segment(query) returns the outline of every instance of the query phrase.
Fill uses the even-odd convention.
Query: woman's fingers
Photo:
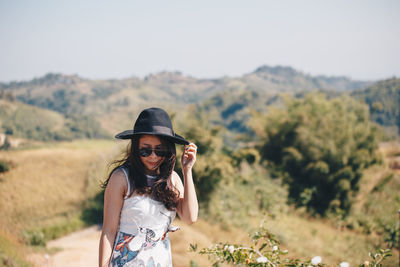
[[[185,150],[188,151],[196,151],[197,150],[197,146],[195,144],[191,143],[189,145],[185,146]]]
[[[192,143],[188,144],[190,145],[187,145],[184,147],[185,153],[194,152],[198,151],[197,150],[197,146]]]
[[[185,159],[185,162],[182,162],[186,165],[187,164],[194,164],[194,162],[196,159],[197,147],[194,143],[190,143],[190,144],[185,146],[184,148],[183,159]],[[187,160],[189,161],[186,161]]]
[[[185,154],[184,157],[187,158],[195,158],[196,156],[194,152],[189,152]]]

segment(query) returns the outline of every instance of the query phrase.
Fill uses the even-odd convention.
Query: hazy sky
[[[184,74],[200,78],[215,78],[223,76],[239,76],[253,71],[261,65],[286,65],[311,75],[344,75],[353,79],[372,80],[383,79],[400,75],[400,0],[394,0],[303,0],[248,1],[222,0],[177,1],[171,0],[97,0],[93,1],[77,0],[60,1],[50,0],[0,0],[0,81],[25,80],[41,76],[49,72],[58,72],[66,74],[76,74],[88,78],[123,78],[133,76],[142,76],[161,71],[180,71]]]

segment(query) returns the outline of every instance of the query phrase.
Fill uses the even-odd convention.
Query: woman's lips
[[[156,162],[148,162],[149,165],[153,167],[157,167],[158,166],[160,162],[158,161]]]

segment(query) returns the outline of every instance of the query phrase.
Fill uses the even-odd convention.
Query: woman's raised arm
[[[182,187],[182,183],[178,175],[177,179],[175,179],[175,183],[177,187],[181,194],[179,199],[177,211],[180,218],[189,224],[196,222],[198,215],[198,202],[192,175],[192,169],[196,160],[197,146],[191,142],[190,144],[184,147],[184,152],[181,159],[183,176],[184,176],[184,184]]]

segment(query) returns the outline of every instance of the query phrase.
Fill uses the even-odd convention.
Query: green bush
[[[23,235],[25,239],[25,241],[28,245],[37,246],[45,246],[46,244],[45,234],[41,231],[36,230],[33,230],[29,231],[24,231]]]
[[[9,171],[10,167],[9,167],[8,163],[2,160],[0,160],[0,173]]]
[[[224,243],[215,244],[208,248],[202,248],[198,253],[202,255],[207,255],[210,261],[214,262],[213,266],[219,266],[218,263],[229,264],[233,266],[276,267],[303,267],[308,266],[327,267],[328,265],[322,262],[322,258],[320,256],[316,256],[308,260],[299,259],[288,256],[288,250],[281,250],[280,241],[269,231],[263,227],[261,227],[251,236],[252,244],[248,245]],[[385,266],[381,263],[393,255],[391,249],[379,249],[374,253],[369,252],[369,259],[358,265],[361,267],[380,267]],[[192,252],[197,252],[198,244],[190,244],[189,250]],[[342,262],[339,266],[349,266],[348,262]]]
[[[44,237],[44,242],[58,238],[83,228],[83,227],[88,225],[80,218],[80,216],[73,215],[69,215],[66,219],[68,219],[66,221],[51,225],[43,228],[38,231],[39,232],[43,233]]]
[[[232,175],[233,171],[230,157],[224,150],[223,140],[221,136],[221,128],[215,127],[210,127],[206,119],[201,115],[204,115],[196,110],[189,110],[188,114],[197,114],[196,116],[192,115],[188,115],[185,122],[182,133],[186,138],[197,145],[197,160],[193,172],[193,176],[199,201],[205,204],[209,201],[211,195],[217,187],[220,181]],[[181,168],[180,164],[176,164],[176,171],[181,172]]]
[[[99,192],[92,198],[86,201],[84,208],[81,215],[81,219],[87,224],[89,225],[94,224],[101,224],[103,221],[103,215],[104,193],[104,189]]]
[[[400,226],[398,221],[396,224],[388,225],[387,224],[384,228],[384,240],[387,244],[389,248],[396,248],[400,242],[399,238],[400,234],[399,232]]]
[[[306,206],[309,211],[324,215],[327,211],[347,214],[350,209],[354,193],[358,191],[359,183],[362,176],[362,169],[380,161],[376,153],[379,137],[379,129],[369,121],[368,107],[348,97],[343,97],[327,100],[325,96],[320,94],[308,94],[304,99],[286,99],[286,109],[273,109],[265,116],[256,117],[253,121],[253,128],[261,140],[259,148],[262,159],[270,161],[282,170],[285,183],[289,184],[289,198],[298,206]]]
[[[7,150],[11,148],[11,144],[8,137],[6,135],[5,138],[3,145],[0,146],[0,150]]]

